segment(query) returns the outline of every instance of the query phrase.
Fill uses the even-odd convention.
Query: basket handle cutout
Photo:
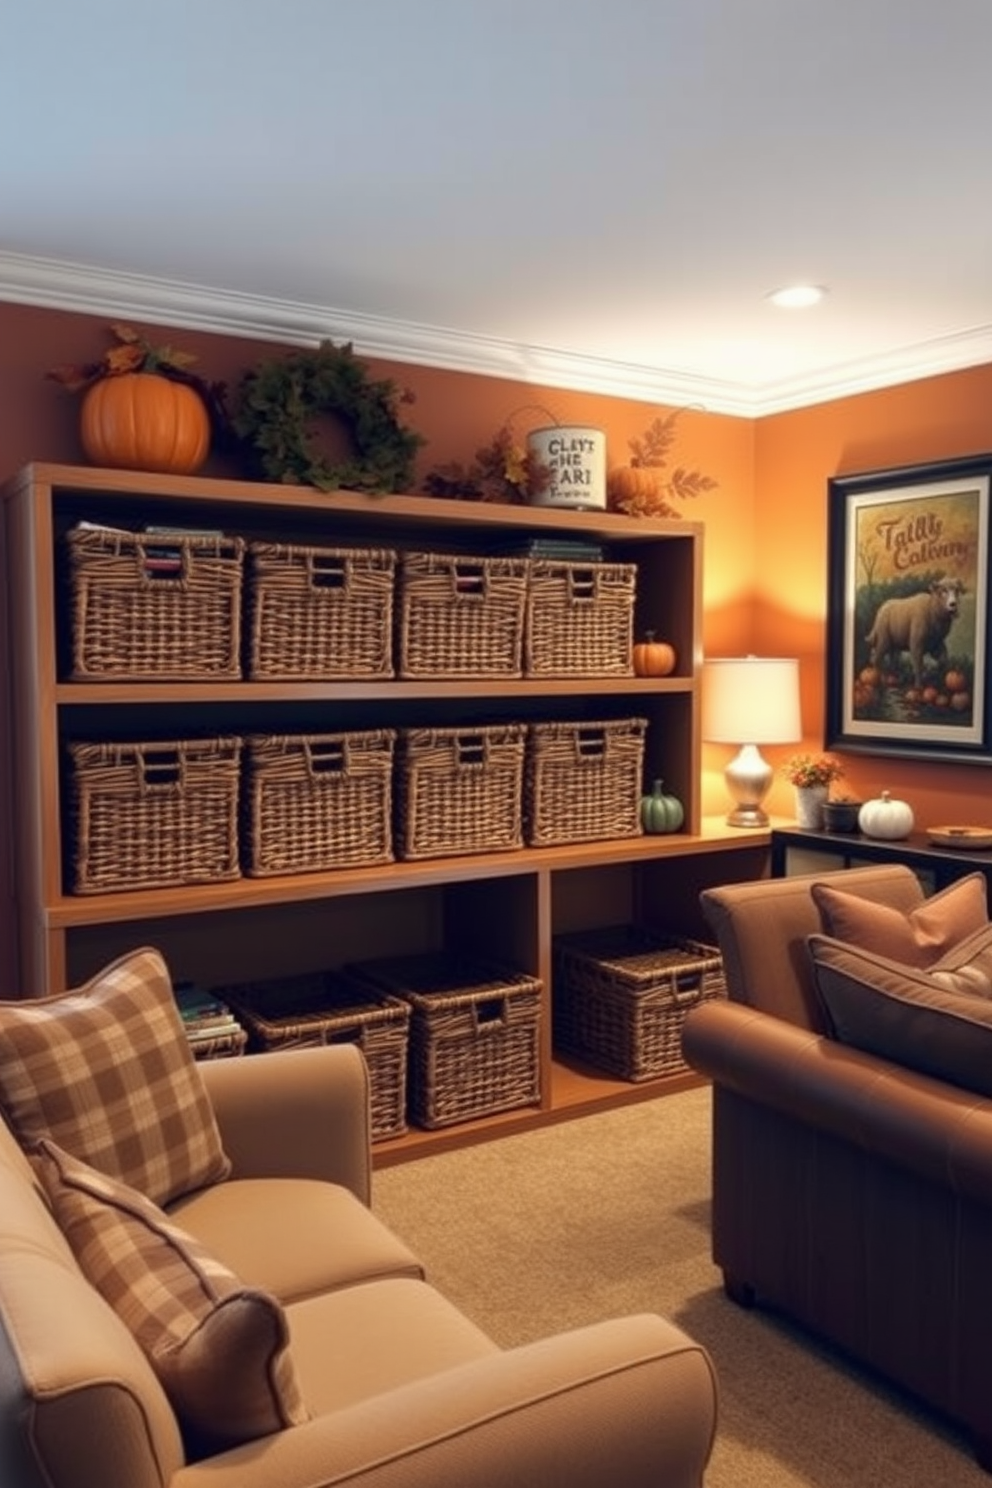
[[[334,742],[323,744],[310,744],[306,746],[309,771],[314,775],[340,773],[346,766],[346,750],[342,744]]]
[[[346,587],[348,578],[348,565],[335,558],[312,554],[308,562],[310,582],[313,588],[338,589]]]
[[[598,586],[596,569],[589,567],[572,567],[569,571],[569,597],[571,602],[582,603],[588,603],[595,600]]]
[[[674,998],[677,1005],[684,1006],[694,1003],[700,999],[703,988],[703,980],[701,972],[691,972],[676,974],[673,987]]]
[[[487,755],[486,738],[480,734],[467,734],[458,736],[455,742],[457,755],[457,762],[459,767],[479,767],[485,764]]]
[[[455,592],[458,598],[479,599],[484,598],[487,590],[487,578],[484,564],[470,560],[459,560],[454,563],[452,572]]]
[[[184,585],[188,583],[191,558],[188,546],[165,546],[160,543],[149,545],[138,542],[135,549],[135,556],[140,578],[144,583],[151,584],[167,583]]]
[[[606,739],[604,729],[578,729],[575,736],[576,751],[579,759],[600,760],[606,755]]]
[[[507,1021],[508,1004],[505,998],[484,999],[473,1005],[473,1014],[475,1025],[478,1031],[484,1033],[489,1030],[497,1030],[503,1027]]]
[[[170,788],[182,780],[182,762],[179,752],[173,749],[152,750],[146,749],[141,753],[142,779],[144,787],[151,790]]]

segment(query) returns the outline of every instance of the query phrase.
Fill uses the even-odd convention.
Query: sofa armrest
[[[992,1205],[992,1100],[800,1028],[764,1012],[720,999],[692,1008],[683,1025],[682,1053],[690,1066],[720,1087],[843,1140],[940,1185],[948,1184],[986,1205]]]
[[[235,1177],[312,1177],[343,1184],[368,1205],[371,1191],[371,1146],[369,1081],[366,1063],[357,1045],[346,1044],[290,1049],[235,1058],[202,1061],[200,1067],[217,1118],[223,1144],[233,1164]]]
[[[517,1484],[568,1483],[571,1488],[658,1488],[699,1488],[712,1447],[716,1420],[716,1384],[708,1355],[674,1325],[657,1316],[641,1315],[593,1325],[465,1364],[179,1471],[169,1488],[328,1488],[333,1484],[361,1484],[363,1488],[436,1488],[442,1483],[461,1488],[516,1488]]]

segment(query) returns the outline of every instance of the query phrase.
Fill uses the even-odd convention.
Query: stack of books
[[[192,1052],[199,1057],[221,1053],[241,1053],[247,1040],[247,1033],[227,1003],[220,999],[213,993],[191,982],[176,983],[174,994]]]
[[[605,556],[603,545],[593,540],[552,536],[533,536],[529,537],[514,537],[490,550],[504,556],[519,556],[552,561],[563,561],[579,563],[593,563],[603,561]]]

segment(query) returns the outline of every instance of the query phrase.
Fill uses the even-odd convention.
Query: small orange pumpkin
[[[659,489],[659,471],[655,468],[628,464],[615,467],[609,471],[607,479],[608,496],[617,506],[650,507],[656,501]]]
[[[87,390],[80,411],[80,438],[88,459],[96,465],[175,474],[193,473],[204,463],[210,448],[210,419],[202,398],[191,386],[151,372],[132,372],[101,378]]]
[[[670,643],[656,639],[655,631],[647,630],[643,641],[636,643],[633,648],[632,659],[635,674],[644,677],[661,677],[669,675],[674,669],[676,664],[676,651]]]

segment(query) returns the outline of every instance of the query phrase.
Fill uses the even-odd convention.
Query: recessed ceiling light
[[[823,287],[814,285],[796,285],[779,289],[770,293],[767,297],[772,303],[781,308],[807,308],[820,302],[824,297],[827,291]]]

